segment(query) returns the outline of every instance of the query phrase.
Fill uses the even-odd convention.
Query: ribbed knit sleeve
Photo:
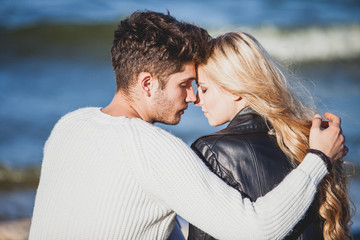
[[[318,184],[327,172],[326,167],[319,157],[313,154],[308,154],[302,163],[286,177],[282,183],[269,193],[253,202],[241,196],[239,192],[227,185],[206,167],[183,141],[157,127],[149,127],[147,122],[140,123],[132,130],[137,132],[134,146],[137,146],[138,157],[134,158],[133,167],[136,171],[136,176],[146,192],[154,199],[168,206],[185,219],[204,231],[219,239],[283,239],[300,219],[312,202]]]

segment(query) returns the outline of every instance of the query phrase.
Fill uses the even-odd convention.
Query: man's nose
[[[186,102],[194,102],[197,100],[197,96],[196,98],[193,88],[194,87],[190,87],[187,89],[187,93]]]

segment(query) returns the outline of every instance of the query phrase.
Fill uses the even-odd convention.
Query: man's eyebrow
[[[196,77],[188,77],[190,78],[185,78],[181,80],[182,82],[187,81],[192,81],[197,80]]]

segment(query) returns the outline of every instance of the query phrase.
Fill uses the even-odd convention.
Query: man
[[[180,22],[169,15],[152,12],[136,12],[121,22],[116,30],[112,50],[112,62],[116,78],[117,90],[111,103],[105,108],[83,108],[66,115],[57,123],[45,145],[41,177],[36,199],[30,235],[30,239],[166,239],[172,230],[177,213],[196,226],[220,239],[267,239],[284,237],[302,216],[313,199],[317,185],[327,172],[326,164],[318,155],[309,153],[300,165],[274,190],[254,203],[242,198],[240,194],[217,178],[195,155],[184,142],[151,123],[158,122],[177,124],[189,103],[196,100],[191,83],[196,78],[195,63],[206,61],[209,36],[206,31],[193,25]],[[340,119],[331,115],[332,125],[324,131],[320,130],[321,119],[315,119],[310,139],[311,147],[321,151],[333,161],[343,155],[343,137],[340,132]]]

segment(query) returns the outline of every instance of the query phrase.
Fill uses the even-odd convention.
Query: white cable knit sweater
[[[172,230],[176,213],[218,239],[282,239],[301,217],[313,199],[317,185],[327,172],[325,164],[316,155],[308,154],[302,164],[288,175],[282,183],[272,191],[254,203],[242,198],[238,192],[224,183],[204,165],[184,142],[167,132],[140,119],[130,119],[123,117],[112,117],[101,112],[100,108],[83,108],[66,115],[57,123],[45,145],[40,182],[37,192],[30,234],[30,240],[85,239],[166,239]]]

